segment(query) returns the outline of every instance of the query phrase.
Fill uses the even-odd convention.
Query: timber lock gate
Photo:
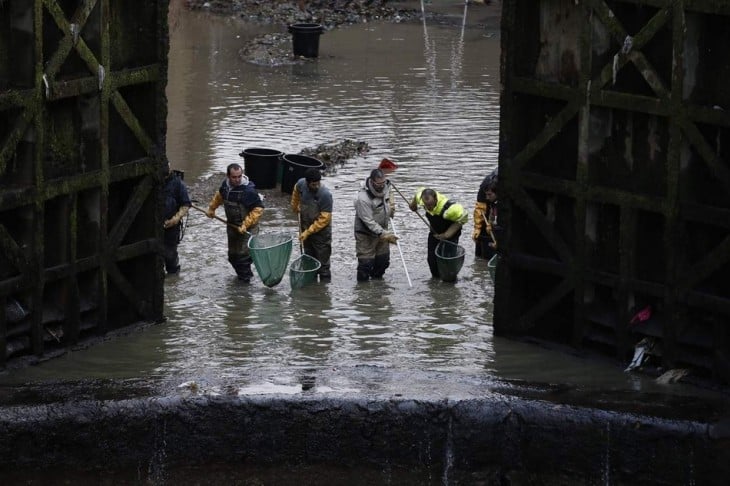
[[[14,358],[42,358],[132,324],[162,320],[164,276],[159,255],[162,230],[158,191],[165,154],[167,47],[167,0],[4,0],[0,2],[0,368]]]
[[[627,364],[642,339],[656,371],[678,368],[714,381],[730,383],[730,88],[730,2],[694,0],[659,1],[549,0],[504,2],[502,24],[502,82],[500,153],[500,218],[506,221],[503,263],[497,268],[494,325],[496,334],[528,337],[603,355]]]

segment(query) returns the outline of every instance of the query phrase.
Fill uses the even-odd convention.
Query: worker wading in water
[[[318,272],[320,280],[331,280],[330,263],[332,234],[331,225],[333,205],[333,198],[330,190],[321,184],[321,172],[315,168],[309,168],[305,173],[305,177],[298,180],[294,187],[291,199],[291,209],[299,215],[300,233],[299,239],[303,244],[304,252],[318,260],[321,265]]]
[[[485,178],[480,185],[475,206],[473,213],[474,222],[474,229],[472,233],[472,238],[475,243],[475,256],[478,258],[491,259],[497,251],[497,233],[501,232],[498,222],[497,214],[498,210],[498,200],[497,193],[498,173],[496,169]]]
[[[440,240],[447,240],[457,245],[463,225],[468,221],[468,213],[463,206],[450,200],[445,196],[429,188],[419,188],[409,204],[411,211],[417,211],[419,206],[423,206],[426,211],[426,216],[430,226],[427,245],[427,260],[432,277],[440,278],[436,260],[435,250]]]
[[[389,245],[397,243],[397,236],[388,230],[389,222],[395,212],[395,207],[389,182],[381,169],[374,169],[358,193],[355,202],[355,215],[354,228],[356,248],[356,254],[358,262],[356,277],[358,281],[366,281],[370,279],[381,279],[390,263],[390,252]]]
[[[186,186],[182,178],[182,173],[178,173],[170,168],[168,162],[167,169],[167,174],[163,182],[163,193],[165,201],[164,214],[165,219],[163,223],[164,233],[163,239],[165,268],[168,274],[176,274],[180,271],[180,267],[178,251],[178,246],[182,237],[183,229],[183,219],[187,214],[191,205],[191,201],[188,194]]]
[[[258,222],[264,211],[263,203],[252,181],[243,174],[243,168],[238,164],[232,163],[227,168],[227,177],[223,182],[209,204],[206,214],[209,218],[213,218],[218,207],[223,203],[228,224],[227,228],[228,248],[228,260],[234,269],[239,280],[248,283],[253,275],[251,268],[252,260],[249,252],[248,243],[250,236],[258,230]]]

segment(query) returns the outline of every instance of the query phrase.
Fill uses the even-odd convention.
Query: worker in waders
[[[300,234],[299,238],[306,254],[317,259],[321,265],[318,271],[320,281],[331,280],[330,262],[332,237],[331,227],[333,204],[333,198],[329,189],[321,184],[321,173],[319,169],[310,168],[305,171],[305,177],[298,180],[293,189],[291,200],[291,208],[299,216]]]
[[[183,232],[183,219],[187,214],[191,205],[191,201],[189,197],[185,183],[183,182],[182,173],[171,169],[168,162],[167,169],[167,174],[163,182],[164,207],[163,238],[165,269],[168,274],[177,274],[180,270],[180,266],[178,252],[178,246],[182,238]]]
[[[426,212],[426,217],[430,227],[427,244],[427,260],[432,277],[436,278],[440,277],[435,254],[436,247],[441,240],[446,240],[458,245],[459,239],[463,225],[468,221],[468,212],[463,206],[450,200],[444,195],[430,188],[419,188],[409,204],[410,209],[415,212],[419,206],[423,206]]]
[[[382,169],[374,169],[358,192],[355,202],[355,216],[354,227],[357,261],[358,261],[356,277],[358,281],[367,281],[371,279],[382,279],[390,263],[390,250],[389,245],[397,242],[397,236],[388,230],[389,220],[393,217],[395,206],[390,184]]]
[[[215,217],[215,210],[223,203],[227,220],[228,260],[235,271],[239,280],[248,283],[253,275],[251,268],[252,260],[249,252],[248,243],[250,236],[258,230],[258,222],[264,211],[263,203],[252,181],[243,174],[243,168],[238,164],[234,163],[227,166],[227,176],[210,202],[206,215],[210,218]]]
[[[472,234],[472,238],[475,243],[475,257],[488,260],[492,258],[497,250],[497,235],[500,231],[497,214],[498,212],[498,204],[497,189],[498,177],[497,168],[493,172],[486,176],[480,185],[473,214],[474,222],[474,228]]]

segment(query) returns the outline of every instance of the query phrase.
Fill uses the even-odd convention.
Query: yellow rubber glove
[[[177,213],[163,223],[163,227],[166,229],[173,227],[180,223],[181,219],[188,213],[189,207],[187,206],[181,206]]]
[[[300,234],[299,239],[302,243],[303,242],[309,237],[311,233],[307,230],[305,230]]]
[[[290,204],[293,212],[297,215],[300,211],[300,205],[301,195],[297,186],[295,185],[293,190]]]
[[[243,232],[239,227],[239,232],[243,233],[247,229],[252,227],[257,224],[263,213],[264,209],[263,207],[254,207],[248,214],[243,222],[241,226],[244,230]]]
[[[487,210],[487,206],[485,202],[476,202],[475,208],[473,212],[474,224],[474,230],[472,234],[472,239],[476,241],[478,237],[481,232],[482,227],[484,223],[484,216]]]
[[[331,221],[332,217],[331,212],[320,212],[320,213],[316,220],[308,227],[306,231],[310,234],[315,233],[320,231],[329,225]]]
[[[215,211],[223,202],[223,197],[218,190],[211,200],[208,207],[206,214],[209,218],[213,218],[215,215]]]

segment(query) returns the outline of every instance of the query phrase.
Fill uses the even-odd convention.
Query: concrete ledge
[[[15,405],[0,407],[0,470],[19,478],[36,470],[109,471],[141,471],[168,470],[225,463],[240,468],[275,468],[281,474],[304,467],[327,471],[344,468],[366,469],[376,476],[397,471],[421,485],[428,477],[441,484],[456,482],[491,484],[529,479],[546,484],[576,483],[587,484],[719,484],[730,475],[730,445],[727,422],[720,409],[708,410],[712,422],[678,417],[662,417],[525,398],[498,394],[486,398],[450,400],[287,396],[149,397],[114,400],[85,400],[35,405]],[[362,475],[362,484],[372,484],[373,476]]]

